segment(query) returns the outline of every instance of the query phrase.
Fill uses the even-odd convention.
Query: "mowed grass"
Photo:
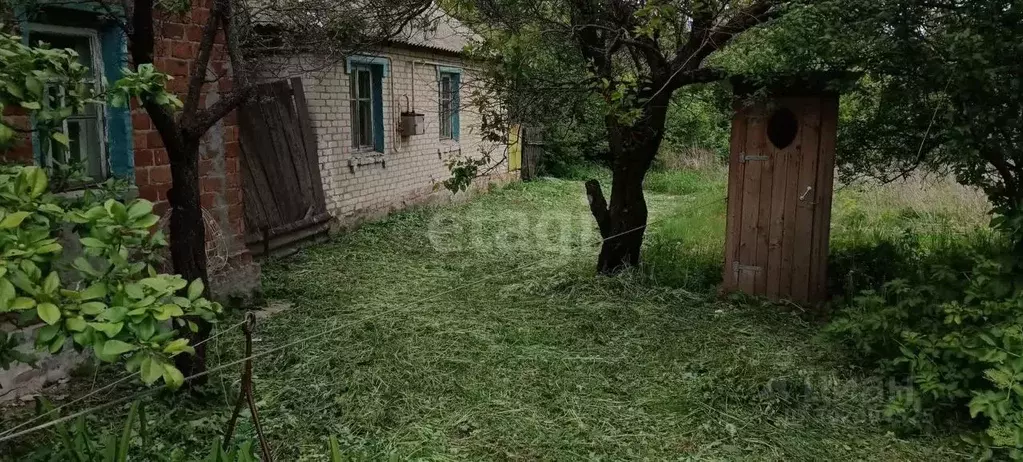
[[[291,307],[260,322],[254,348],[259,352],[302,339],[300,344],[255,360],[255,383],[262,424],[279,460],[324,460],[327,437],[334,434],[350,459],[501,460],[738,460],[956,460],[966,457],[954,434],[895,435],[882,414],[892,389],[846,364],[843,354],[817,336],[820,326],[792,307],[717,297],[715,286],[720,279],[725,205],[725,175],[720,169],[680,172],[652,172],[646,184],[651,213],[642,269],[615,277],[595,276],[597,236],[579,178],[607,174],[591,168],[568,179],[546,179],[508,186],[460,205],[402,212],[286,258],[264,263],[264,286],[268,298]],[[152,445],[165,454],[176,448],[182,461],[193,458],[210,446],[228,418],[238,372],[215,374],[199,397],[159,396],[148,402]],[[979,213],[966,206],[938,212],[873,220],[873,228],[895,229],[938,216],[961,223]],[[836,198],[836,239],[842,240],[848,223],[845,198],[859,208],[871,190],[846,189]],[[213,365],[243,355],[236,331],[216,343]],[[105,413],[95,424],[115,429],[124,412]],[[867,222],[892,207],[862,206]],[[252,426],[242,425],[241,436],[252,436]]]

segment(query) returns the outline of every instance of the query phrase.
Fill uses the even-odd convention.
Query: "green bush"
[[[991,456],[997,453],[1017,458],[1023,457],[1023,279],[1013,258],[993,258],[976,252],[971,259],[943,261],[916,256],[914,271],[904,262],[896,264],[901,277],[884,282],[879,289],[866,290],[851,298],[826,329],[827,334],[843,343],[890,377],[906,380],[908,388],[895,394],[887,409],[888,416],[916,428],[930,425],[942,416],[968,414],[983,430],[967,437]]]
[[[191,317],[213,321],[222,310],[221,306],[202,297],[204,286],[198,279],[189,283],[178,275],[160,274],[155,269],[159,251],[168,244],[161,232],[151,230],[160,218],[152,213],[152,203],[139,199],[124,203],[110,198],[98,204],[87,200],[69,201],[50,192],[47,174],[39,167],[5,166],[0,169],[0,314],[17,315],[19,324],[44,323],[36,330],[35,344],[41,350],[57,354],[70,340],[76,350],[91,349],[98,358],[108,362],[125,361],[129,371],[140,372],[143,383],[150,384],[162,378],[171,389],[180,386],[185,378],[174,366],[173,356],[194,351],[178,329],[198,330]],[[73,237],[82,245],[81,255],[69,262],[63,256],[63,243]],[[24,359],[10,352],[11,341],[0,342],[2,366],[7,367],[11,361]]]

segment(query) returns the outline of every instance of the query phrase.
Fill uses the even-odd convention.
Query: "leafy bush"
[[[91,349],[100,360],[111,362],[125,360],[129,371],[139,371],[143,382],[150,384],[162,378],[169,387],[176,388],[183,383],[182,373],[174,367],[172,358],[182,353],[194,353],[178,328],[198,329],[189,317],[213,321],[222,310],[221,306],[202,297],[204,286],[198,279],[189,283],[177,275],[159,274],[153,266],[159,260],[158,251],[167,245],[162,232],[151,232],[159,218],[152,213],[152,203],[139,199],[124,203],[110,198],[99,204],[78,200],[71,202],[49,192],[47,174],[38,167],[14,166],[0,169],[0,315],[11,313],[18,315],[20,324],[43,322],[44,326],[36,330],[35,345],[41,350],[56,353],[64,348],[69,337],[75,349]],[[62,235],[67,240],[74,236],[82,246],[82,254],[69,263],[63,257]]]
[[[887,410],[888,415],[914,427],[926,426],[943,415],[968,413],[983,430],[967,438],[982,448],[988,457],[999,451],[1014,458],[1023,458],[1023,299],[1023,285],[1017,261],[1010,257],[991,258],[975,253],[970,262],[919,258],[915,270],[905,270],[900,277],[886,282],[878,289],[865,290],[851,299],[826,329],[827,333],[848,346],[890,376],[907,380],[908,389],[895,394]]]

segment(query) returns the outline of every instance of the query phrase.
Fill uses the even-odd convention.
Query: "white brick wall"
[[[396,48],[388,48],[368,55],[389,58],[389,73],[382,81],[385,140],[385,153],[353,152],[349,94],[349,78],[343,62],[325,69],[301,74],[318,145],[320,169],[328,210],[344,224],[361,216],[384,212],[424,200],[442,186],[436,184],[451,176],[446,163],[451,157],[460,155],[479,158],[482,148],[490,151],[495,161],[502,164],[492,170],[496,176],[507,176],[504,146],[483,142],[481,138],[480,118],[470,101],[474,70],[458,57]],[[441,140],[439,134],[437,65],[461,68],[460,140]],[[417,112],[425,115],[425,134],[403,137],[395,131],[400,124],[400,112],[406,111],[406,97]]]

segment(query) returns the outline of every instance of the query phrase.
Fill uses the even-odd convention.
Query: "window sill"
[[[386,169],[386,164],[385,153],[372,150],[355,150],[352,154],[348,161],[348,168],[353,172],[358,168],[371,165],[380,164]]]
[[[67,199],[78,199],[84,196],[85,192],[99,185],[101,183],[96,183],[54,193],[56,196]],[[123,195],[120,199],[123,201],[128,201],[139,197],[139,190],[136,184],[127,187]]]

